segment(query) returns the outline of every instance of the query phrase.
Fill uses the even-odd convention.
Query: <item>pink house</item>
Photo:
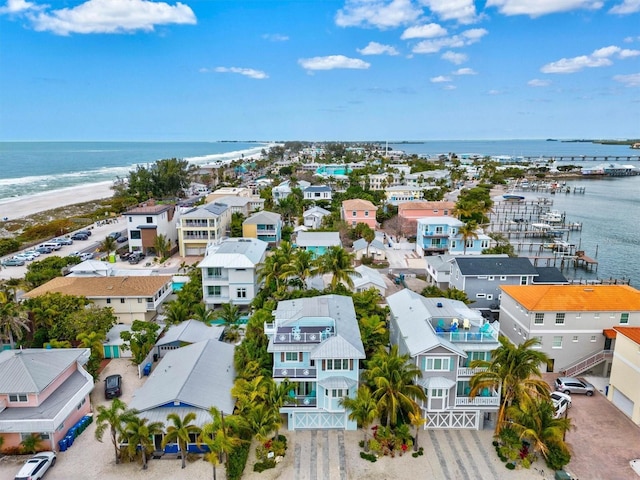
[[[377,207],[370,201],[359,199],[343,200],[341,213],[342,219],[346,221],[352,228],[359,223],[365,223],[373,229],[377,227],[376,217]]]
[[[412,236],[416,235],[417,219],[427,217],[453,216],[452,212],[455,207],[455,202],[447,201],[410,201],[398,204],[398,216],[400,224],[401,234],[405,236]]]
[[[17,447],[26,438],[36,433],[42,438],[41,448],[57,451],[58,443],[66,434],[69,428],[75,425],[82,417],[90,412],[89,394],[94,388],[93,378],[82,366],[87,362],[91,350],[83,348],[72,348],[68,349],[40,349],[6,350],[0,352],[0,434],[4,439],[3,448]]]

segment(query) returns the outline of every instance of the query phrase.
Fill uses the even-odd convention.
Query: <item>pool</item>
[[[316,174],[329,176],[334,175],[345,175],[351,171],[348,167],[342,166],[321,166],[316,170]]]

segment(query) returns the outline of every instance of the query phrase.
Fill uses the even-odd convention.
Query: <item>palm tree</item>
[[[200,427],[192,423],[196,418],[195,413],[189,412],[182,419],[177,413],[171,413],[167,415],[167,418],[172,424],[168,426],[165,436],[163,439],[162,444],[163,448],[169,443],[177,443],[181,454],[182,466],[183,470],[186,466],[186,453],[188,444],[190,441],[190,435],[199,435],[201,431]]]
[[[375,232],[376,231],[369,227],[362,232],[362,238],[367,242],[366,255],[368,258],[369,254],[369,248],[371,243],[375,238]]]
[[[224,413],[219,410],[215,407],[210,407],[209,412],[213,420],[204,425],[198,438],[198,442],[205,445],[209,451],[205,457],[212,465],[213,469],[213,479],[216,480],[216,466],[225,458],[228,465],[229,457],[233,450],[242,444],[243,440],[234,435],[234,430],[237,430],[238,418],[232,415],[225,418]]]
[[[58,349],[59,348],[72,348],[72,343],[67,340],[58,340],[54,338],[43,344],[44,348]]]
[[[495,434],[498,435],[507,422],[507,409],[515,403],[525,403],[533,398],[548,395],[550,387],[541,377],[540,366],[548,361],[548,356],[544,352],[532,348],[540,343],[537,338],[531,338],[516,346],[506,336],[499,336],[500,346],[491,352],[491,360],[476,360],[471,362],[470,367],[485,369],[472,377],[470,381],[470,394],[472,398],[479,394],[483,389],[490,388],[496,390],[501,389],[501,402],[496,423]]]
[[[241,378],[237,379],[232,388],[231,393],[236,400],[237,413],[242,416],[256,404],[265,402],[268,392],[268,387],[264,377],[262,376],[257,376],[249,380]]]
[[[210,309],[203,303],[198,303],[192,307],[192,315],[193,319],[200,321],[210,326],[210,322],[215,318],[214,312]]]
[[[21,305],[9,300],[5,294],[0,297],[0,340],[4,340],[8,341],[12,349],[15,347],[15,340],[21,340],[25,332],[29,332],[28,317],[26,312]]]
[[[189,311],[187,306],[182,302],[175,300],[167,302],[165,310],[165,319],[168,324],[176,325],[181,323],[189,319]]]
[[[83,348],[87,348],[91,349],[92,354],[99,358],[103,358],[104,354],[103,341],[105,339],[105,335],[101,333],[97,332],[83,332],[78,335],[76,339],[80,342],[79,346]]]
[[[287,377],[282,382],[276,382],[272,379],[268,379],[267,388],[267,392],[265,398],[267,404],[272,406],[277,413],[279,414],[281,408],[287,403],[292,401],[290,394],[292,386],[292,384]],[[276,430],[276,438],[279,437],[279,430],[280,424]]]
[[[358,321],[360,331],[363,344],[365,348],[365,352],[369,358],[381,345],[387,345],[389,337],[384,319],[383,321],[378,315],[362,316]]]
[[[475,231],[479,228],[476,222],[472,220],[467,222],[458,229],[458,231],[462,238],[463,244],[463,254],[466,255],[467,241],[470,239],[478,239],[478,233]]]
[[[353,254],[349,253],[340,246],[330,246],[324,254],[319,257],[319,273],[323,274],[332,273],[331,289],[335,289],[339,282],[343,282],[352,290],[354,286],[352,276],[360,277],[360,274],[352,268]]]
[[[102,242],[100,247],[102,251],[106,252],[108,254],[116,250],[117,248],[117,243],[116,239],[110,236],[106,236]]]
[[[416,403],[414,412],[409,412],[409,420],[411,424],[415,427],[415,439],[413,447],[413,451],[418,451],[418,436],[420,428],[426,423],[427,419],[422,416],[422,410]]]
[[[171,247],[167,236],[163,234],[158,234],[154,240],[154,249],[157,255],[163,259],[166,258],[169,251]]]
[[[135,457],[139,445],[142,457],[143,469],[147,469],[147,453],[153,450],[154,447],[153,436],[162,434],[164,425],[162,422],[155,422],[147,423],[148,419],[139,417],[135,413],[127,422],[123,429],[122,436],[128,443],[127,449],[130,457]]]
[[[270,405],[263,403],[261,403],[248,410],[241,418],[244,424],[255,436],[258,440],[263,443],[268,439],[272,432],[277,431],[281,425],[282,421],[279,412]]]
[[[116,464],[119,464],[119,446],[117,441],[117,437],[122,431],[123,424],[127,423],[136,412],[127,409],[127,405],[116,397],[109,406],[99,405],[97,409],[95,437],[98,441],[102,442],[103,433],[109,428],[111,441],[114,447]]]
[[[414,412],[416,399],[426,400],[424,389],[413,382],[422,376],[420,369],[411,362],[409,354],[399,355],[398,345],[393,345],[388,352],[382,347],[373,355],[363,376],[372,390],[372,394],[378,405],[378,410],[385,421],[385,425],[396,426],[400,417],[407,419],[408,412]]]
[[[349,410],[348,418],[353,421],[357,422],[359,427],[363,429],[364,433],[364,445],[365,451],[369,452],[369,447],[367,439],[368,427],[374,422],[378,415],[378,406],[376,401],[373,397],[370,388],[365,385],[361,385],[358,389],[355,398],[347,397],[340,398],[340,404]]]
[[[283,265],[281,277],[284,279],[298,279],[303,290],[307,288],[306,280],[317,273],[317,263],[312,252],[307,250],[297,250],[289,261]]]

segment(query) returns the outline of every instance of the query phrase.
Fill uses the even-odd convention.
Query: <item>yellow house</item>
[[[633,422],[640,425],[640,327],[613,327],[617,333],[610,379],[610,387],[608,391],[607,398],[614,403],[617,407],[631,418]]]

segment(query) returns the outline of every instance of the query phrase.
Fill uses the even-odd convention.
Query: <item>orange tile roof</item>
[[[640,327],[614,327],[614,330],[627,337],[634,342],[640,345]]]
[[[528,310],[534,311],[640,311],[640,291],[626,285],[532,285],[524,286],[506,285],[501,287],[504,293],[510,296]]]
[[[367,200],[357,199],[352,199],[348,200],[344,200],[342,203],[343,209],[348,210],[376,210],[377,208],[373,203]]]
[[[103,277],[58,277],[24,294],[24,298],[32,298],[49,293],[60,293],[66,295],[83,296],[89,298],[116,297],[152,297],[166,284],[170,282],[172,277],[167,275],[155,275],[151,276],[125,276]]]
[[[616,337],[616,331],[613,329],[604,329],[603,332],[604,336],[609,339],[615,339]]]
[[[407,209],[415,209],[438,210],[442,209],[451,210],[455,208],[455,202],[447,201],[409,201],[407,202],[403,202],[398,204],[399,211]]]

